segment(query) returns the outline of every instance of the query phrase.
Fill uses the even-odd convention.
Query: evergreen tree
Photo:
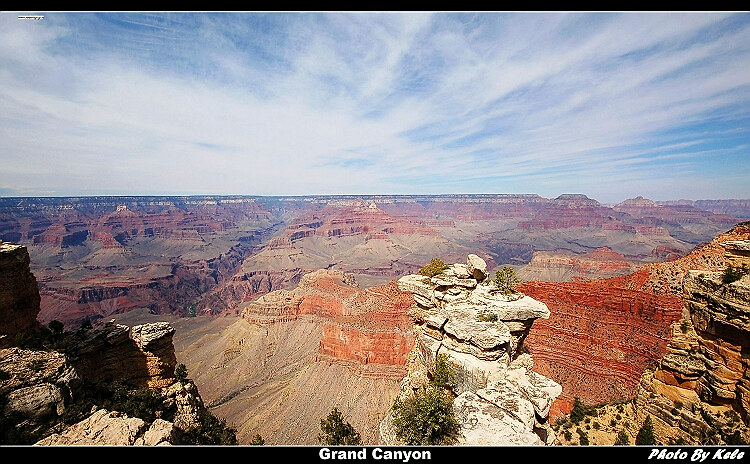
[[[572,423],[578,424],[583,420],[586,415],[586,408],[584,404],[579,397],[575,397],[574,400],[573,407],[570,414],[570,419]]]
[[[636,445],[655,445],[656,443],[652,421],[650,416],[647,417],[638,433],[636,437]]]
[[[345,424],[342,414],[335,407],[325,419],[321,420],[321,428],[322,434],[318,435],[318,439],[322,444],[329,445],[361,445],[361,439],[360,435],[347,421]]]
[[[614,444],[615,445],[629,445],[629,438],[627,434],[624,430],[620,430],[618,433],[616,440]]]

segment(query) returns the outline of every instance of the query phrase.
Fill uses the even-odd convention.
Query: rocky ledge
[[[437,276],[407,275],[398,280],[400,290],[414,294],[414,304],[410,310],[414,325],[416,343],[410,357],[408,374],[402,382],[400,395],[404,398],[427,383],[430,367],[440,354],[445,354],[455,373],[455,384],[450,387],[454,396],[453,407],[460,426],[455,442],[462,445],[532,445],[553,444],[554,434],[548,424],[549,407],[562,391],[562,387],[554,381],[532,371],[533,363],[531,356],[523,351],[523,341],[537,318],[548,318],[550,313],[546,305],[520,293],[505,294],[494,282],[488,279],[485,262],[476,255],[468,255],[467,264],[452,264]],[[381,424],[381,442],[390,445],[400,444],[392,428],[392,417],[388,416]]]
[[[641,379],[635,400],[636,412],[640,423],[649,415],[654,425],[655,436],[661,443],[710,444],[734,444],[750,442],[750,352],[750,275],[737,276],[736,280],[729,279],[721,272],[689,271],[684,278],[684,293],[685,303],[682,319],[672,324],[672,338],[657,368],[646,372]],[[750,240],[724,242],[725,262],[732,266],[750,265]]]

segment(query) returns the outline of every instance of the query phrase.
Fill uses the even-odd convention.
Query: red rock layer
[[[400,292],[395,282],[364,290],[354,287],[348,276],[340,271],[327,271],[321,270],[304,276],[297,288],[291,291],[282,290],[270,293],[253,302],[243,310],[242,317],[253,323],[272,323],[297,319],[300,315],[307,315],[325,318],[323,334],[319,347],[319,354],[344,361],[354,361],[364,364],[379,364],[403,366],[415,342],[411,332],[412,322],[407,312],[412,303],[412,296]]]
[[[563,385],[563,392],[554,409],[564,411],[572,405],[571,398],[578,397],[590,404],[633,397],[638,382],[645,369],[659,360],[666,352],[666,346],[671,337],[671,324],[680,318],[683,305],[682,282],[687,270],[718,270],[724,267],[724,249],[718,244],[728,240],[745,240],[750,238],[750,225],[739,225],[731,231],[720,235],[710,242],[678,260],[648,265],[630,275],[586,282],[528,282],[519,284],[518,289],[524,293],[547,304],[551,312],[550,319],[536,321],[526,341],[535,361],[535,370]]]
[[[403,215],[393,217],[374,206],[366,206],[364,203],[360,205],[348,206],[332,206],[326,207],[294,220],[287,226],[286,234],[291,241],[311,236],[335,237],[362,234],[375,234],[381,238],[385,238],[383,234],[411,234],[434,235],[438,234],[432,227],[439,226],[452,225],[454,221],[430,221],[415,217]]]
[[[522,292],[547,304],[552,314],[549,320],[537,319],[526,341],[534,359],[534,370],[563,384],[563,397],[568,400],[577,396],[588,404],[632,397],[643,370],[664,354],[671,332],[668,325],[681,316],[682,300],[677,295],[662,296],[612,285],[601,281],[559,283],[545,282],[529,282],[518,286]]]

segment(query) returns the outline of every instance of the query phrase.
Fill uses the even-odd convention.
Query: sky
[[[750,13],[576,13],[278,12],[185,13],[1,12],[0,17],[0,196],[161,195],[261,195],[530,193],[552,198],[564,193],[583,193],[606,204],[641,195],[654,200],[750,198]],[[35,14],[44,19],[22,19]]]

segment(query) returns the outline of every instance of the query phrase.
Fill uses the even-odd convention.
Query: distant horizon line
[[[701,198],[693,199],[685,198],[661,200],[654,199],[640,195],[623,199],[618,202],[602,202],[583,193],[562,193],[555,197],[545,197],[537,193],[417,193],[407,194],[396,193],[398,194],[93,194],[71,195],[0,195],[0,199],[64,199],[87,198],[207,198],[348,198],[355,199],[405,197],[535,197],[544,199],[555,200],[567,196],[573,197],[578,196],[584,199],[596,201],[602,204],[610,204],[621,203],[628,200],[641,199],[656,202],[679,202],[716,201],[750,201],[750,197],[746,198]]]

